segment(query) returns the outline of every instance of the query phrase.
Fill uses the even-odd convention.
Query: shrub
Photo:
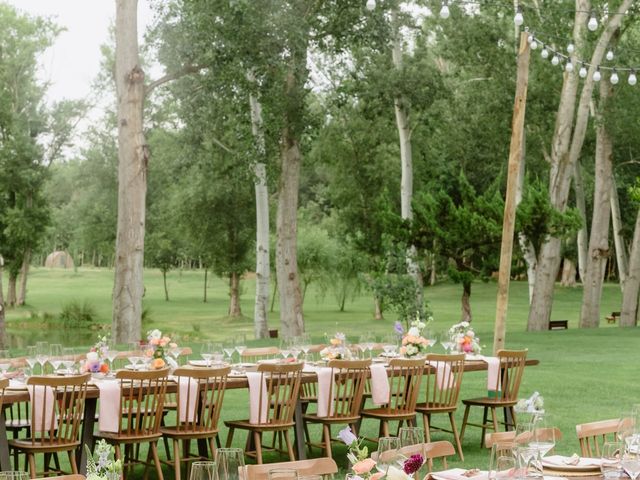
[[[60,319],[65,327],[72,328],[86,328],[97,322],[97,313],[95,307],[90,302],[86,300],[82,303],[74,300],[64,305],[60,314]]]

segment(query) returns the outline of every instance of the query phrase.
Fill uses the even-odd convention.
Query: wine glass
[[[306,361],[308,358],[308,353],[312,346],[312,341],[310,335],[306,333],[304,333],[298,337],[298,343],[300,348],[304,354],[304,360]]]
[[[11,367],[11,363],[9,351],[5,349],[1,349],[3,350],[0,350],[0,372],[1,370],[3,376],[7,376],[6,375],[7,370]]]
[[[50,353],[49,362],[53,368],[53,373],[56,374],[61,364],[62,360],[62,348],[63,348],[61,344],[50,344]]]
[[[223,345],[220,343],[213,343],[212,347],[212,356],[213,364],[218,365],[220,365],[224,363],[224,354]]]
[[[217,480],[216,462],[206,461],[198,461],[191,464],[190,480]]]
[[[239,363],[242,363],[242,359],[243,353],[247,348],[247,347],[244,343],[244,338],[241,339],[243,340],[242,344],[238,343],[239,344],[236,344],[235,348],[239,355]]]
[[[107,359],[109,362],[109,366],[110,370],[114,370],[114,362],[117,357],[119,353],[118,350],[117,343],[113,341],[110,341],[107,345],[106,349],[105,350],[105,355]]]
[[[67,347],[63,349],[62,356],[62,360],[61,362],[64,368],[66,374],[72,374],[74,364],[76,363],[75,360],[76,357],[74,348]]]
[[[49,346],[48,342],[36,342],[36,358],[41,367],[41,372],[44,376],[44,367],[48,360],[49,354]]]
[[[29,366],[32,371],[37,363],[38,363],[37,358],[37,347],[35,346],[28,346],[27,349],[27,354],[25,360]]]
[[[177,365],[179,365],[179,356],[180,356],[182,352],[182,348],[177,345],[177,343],[172,343],[169,349],[169,351],[170,355],[174,358]]]
[[[129,345],[129,351],[127,355],[128,360],[133,367],[134,371],[138,369],[138,363],[142,360],[140,348],[140,344],[137,342],[131,342]]]
[[[399,456],[399,449],[400,445],[399,438],[395,437],[380,437],[378,443],[378,459],[376,465],[376,469],[380,472],[386,474],[390,466],[396,464]]]
[[[395,356],[398,348],[397,343],[397,338],[395,334],[391,334],[384,337],[382,342],[382,346],[384,351],[385,356],[390,357]]]
[[[207,367],[211,367],[211,359],[213,355],[213,350],[214,348],[212,342],[206,342],[201,345],[201,348],[200,353],[205,362]]]
[[[373,348],[374,342],[373,336],[371,334],[367,333],[360,336],[359,339],[358,345],[362,352],[363,356],[364,359],[366,357],[364,353],[368,350],[370,352],[370,356],[371,356],[371,352]]]
[[[216,467],[218,480],[240,480],[241,476],[241,470],[244,469],[244,451],[240,448],[219,448],[216,452]]]
[[[280,343],[280,353],[284,359],[282,360],[286,360],[289,355],[291,354],[290,343],[291,343],[289,339],[282,339]]]
[[[555,447],[555,428],[552,419],[549,415],[545,414],[546,415],[537,415],[533,420],[531,424],[532,429],[531,431],[532,435],[529,444],[530,447],[537,448],[540,452],[540,456],[543,457]]]
[[[452,348],[453,348],[454,344],[452,341],[448,331],[444,329],[439,335],[440,340],[440,344],[442,345],[445,350],[445,353],[449,354]]]
[[[404,427],[399,429],[398,436],[400,443],[400,448],[413,445],[419,445],[425,443],[425,433],[423,428],[417,427]]]
[[[621,464],[622,468],[632,480],[636,480],[640,474],[640,439],[633,436],[631,441],[627,443],[626,448],[622,456]]]
[[[618,479],[622,471],[621,462],[621,458],[623,451],[625,445],[621,442],[605,442],[602,447],[601,464],[601,471],[605,480]]]
[[[224,351],[226,355],[229,360],[229,363],[233,363],[233,359],[232,358],[233,354],[235,351],[235,344],[230,340],[229,340],[224,343],[223,348]]]

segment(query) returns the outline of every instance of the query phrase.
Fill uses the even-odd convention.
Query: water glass
[[[207,368],[211,366],[211,359],[213,355],[213,353],[214,347],[212,342],[206,342],[201,345],[201,356],[204,360],[206,364]]]
[[[400,448],[412,445],[417,445],[425,443],[425,437],[423,428],[417,427],[404,427],[399,429],[398,437],[400,441]]]
[[[53,373],[56,374],[59,369],[62,362],[62,354],[63,348],[61,344],[50,344],[50,353],[49,362],[53,368]]]
[[[555,432],[556,430],[551,416],[547,414],[535,416],[532,422],[532,436],[528,446],[536,448],[540,451],[540,456],[543,457],[555,447]]]
[[[30,478],[29,474],[27,472],[19,471],[0,471],[0,480],[29,480]]]
[[[622,455],[621,464],[622,468],[632,480],[636,480],[640,474],[640,439],[634,437],[626,443],[626,449]]]
[[[200,462],[194,462],[191,467],[191,471],[189,480],[217,480],[216,467],[216,463],[209,461],[202,461]]]
[[[601,471],[605,480],[618,479],[622,473],[621,460],[622,453],[624,447],[622,442],[605,442],[602,447],[601,464]]]
[[[496,480],[503,470],[505,465],[499,466],[499,459],[511,458],[513,462],[511,469],[514,469],[515,465],[515,452],[518,445],[514,442],[497,442],[492,445],[490,455],[488,475],[489,480]]]
[[[298,480],[298,475],[296,470],[292,469],[280,468],[269,470],[268,475],[268,480]]]
[[[514,480],[517,476],[516,459],[512,456],[499,456],[496,460],[496,464],[495,477],[493,477],[497,480]]]
[[[396,464],[399,456],[400,439],[396,437],[380,437],[378,443],[378,459],[376,465],[376,469],[386,475],[389,466]]]
[[[244,469],[244,451],[240,448],[219,448],[216,452],[216,467],[218,480],[239,480],[241,477],[241,470]]]
[[[48,360],[49,356],[49,346],[48,342],[36,342],[36,358],[41,367],[41,374],[44,375],[45,371],[44,367]]]
[[[535,479],[543,479],[543,470],[541,460],[540,449],[533,447],[523,447],[521,446],[517,448],[517,465],[520,476],[520,478]]]

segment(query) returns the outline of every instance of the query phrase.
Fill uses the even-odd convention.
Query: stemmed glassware
[[[211,367],[211,360],[213,356],[213,350],[214,348],[212,342],[206,342],[201,345],[201,348],[200,353],[205,362],[207,367]]]
[[[372,351],[375,345],[375,338],[372,334],[368,333],[367,334],[361,335],[359,339],[360,350],[361,349],[363,353],[363,357],[365,356],[364,353],[365,351],[369,351],[369,357],[373,356],[372,355]]]
[[[298,337],[298,343],[299,347],[304,354],[304,360],[307,361],[308,359],[308,353],[312,346],[312,343],[310,335],[306,333],[304,333]]]
[[[75,349],[67,347],[63,349],[62,356],[62,360],[61,362],[64,368],[66,374],[70,374],[73,372],[73,368],[76,362],[75,360],[76,356],[75,353]]]
[[[50,353],[49,362],[53,368],[53,373],[56,374],[59,369],[62,362],[62,348],[63,348],[61,344],[50,344]]]
[[[110,341],[107,345],[105,355],[109,362],[109,366],[110,370],[114,371],[114,362],[117,357],[119,353],[118,350],[117,343],[113,341]]]
[[[31,374],[35,373],[33,371],[35,366],[38,362],[37,357],[37,347],[35,346],[28,346],[27,349],[27,354],[25,359],[30,368]]]
[[[220,343],[213,343],[212,346],[212,356],[213,364],[218,365],[220,365],[224,363],[224,354],[223,345]]]
[[[129,345],[129,351],[127,357],[134,370],[138,370],[138,363],[142,360],[141,353],[140,344],[137,342],[131,342]]]
[[[640,474],[640,439],[637,437],[632,437],[631,441],[627,443],[622,458],[621,464],[622,468],[632,480],[636,480]]]
[[[291,344],[291,340],[286,338],[281,340],[280,345],[280,353],[284,359],[282,360],[286,360],[288,356],[292,354],[290,346]]]
[[[41,367],[41,373],[44,375],[45,372],[44,367],[48,360],[49,356],[49,346],[48,342],[36,342],[36,358]]]
[[[177,365],[179,365],[179,356],[180,356],[182,352],[182,348],[180,347],[175,343],[170,346],[169,351],[170,354],[174,359]]]
[[[233,354],[235,351],[235,345],[233,341],[229,340],[224,343],[223,348],[224,351],[229,361],[229,363],[233,363]]]
[[[396,464],[399,456],[400,439],[396,437],[380,437],[378,443],[378,459],[376,465],[376,469],[380,472],[386,474],[390,466]]]
[[[555,447],[555,429],[553,425],[552,417],[546,414],[543,415],[536,415],[533,419],[531,425],[531,440],[528,442],[530,447],[538,449],[542,458]]]
[[[247,348],[246,343],[245,345],[246,340],[244,336],[241,336],[236,339],[236,344],[235,348],[239,355],[239,363],[242,363],[242,357],[243,353]]]
[[[444,349],[447,354],[453,349],[454,344],[449,335],[449,334],[448,330],[444,330],[439,334],[440,342]]]
[[[244,451],[240,448],[220,448],[216,450],[216,467],[218,480],[240,480],[241,476],[240,472],[244,467]]]
[[[384,352],[387,357],[392,357],[397,353],[398,345],[397,346],[398,340],[396,334],[389,334],[383,338],[382,345]]]
[[[11,363],[9,351],[5,349],[1,349],[3,350],[0,350],[0,372],[1,370],[3,376],[7,376],[6,375],[7,370],[11,367]]]

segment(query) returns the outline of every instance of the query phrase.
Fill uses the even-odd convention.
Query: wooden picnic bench
[[[608,324],[615,324],[617,319],[621,316],[621,312],[617,311],[618,312],[614,311],[615,312],[610,312],[612,313],[604,318],[606,319]]]
[[[549,323],[548,328],[549,330],[553,330],[568,329],[568,320],[550,320]]]

